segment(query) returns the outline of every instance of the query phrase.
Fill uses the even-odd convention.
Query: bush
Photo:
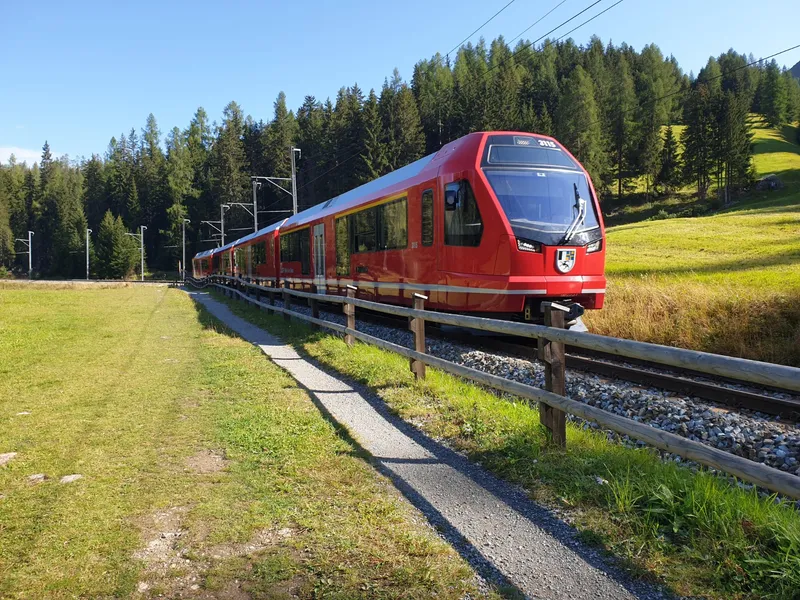
[[[13,279],[14,277],[11,271],[9,270],[4,266],[0,265],[0,279]]]

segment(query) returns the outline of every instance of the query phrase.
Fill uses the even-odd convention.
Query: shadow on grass
[[[357,456],[369,461],[381,473],[392,481],[397,488],[428,520],[478,573],[496,584],[500,592],[509,597],[522,598],[524,593],[508,580],[493,559],[471,543],[464,532],[435,507],[443,501],[421,489],[394,467],[398,465],[437,465],[451,469],[482,488],[497,501],[505,504],[520,518],[528,520],[532,526],[548,536],[548,544],[563,546],[589,565],[604,573],[636,597],[648,597],[652,592],[649,585],[639,581],[632,581],[630,576],[606,563],[598,552],[578,542],[575,531],[549,510],[531,501],[524,491],[497,478],[462,455],[435,441],[391,411],[377,393],[383,387],[397,387],[390,384],[369,389],[364,383],[350,380],[330,367],[320,363],[305,351],[304,345],[321,339],[330,334],[310,331],[305,325],[291,325],[276,319],[273,327],[288,340],[287,344],[302,358],[340,382],[343,387],[339,390],[312,389],[297,382],[297,386],[305,390],[321,413],[332,423],[339,435],[353,447]],[[354,439],[348,431],[333,415],[326,404],[326,397],[332,394],[350,394],[357,392],[385,422],[386,427],[403,435],[430,455],[424,459],[372,455]],[[203,326],[226,335],[241,337],[210,314],[197,297],[201,292],[190,292],[195,302],[199,321]],[[513,457],[529,459],[540,454],[541,447],[536,441],[536,432],[532,430],[508,440],[510,448],[524,449],[524,456]],[[567,476],[585,469],[575,462],[573,453],[563,453],[556,470]],[[282,347],[285,343],[262,331],[263,335],[255,343]],[[594,456],[598,468],[593,465],[590,470],[602,473],[601,465],[611,458],[601,453]],[[461,506],[465,511],[477,509],[466,507],[473,498],[464,494]],[[592,485],[592,479],[585,475],[585,485]],[[500,528],[494,535],[503,541]],[[506,459],[514,455],[503,450]],[[279,364],[283,357],[276,359]]]

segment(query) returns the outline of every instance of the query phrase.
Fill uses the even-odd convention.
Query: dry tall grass
[[[749,291],[740,287],[710,286],[705,284],[647,277],[638,279],[609,282],[605,309],[591,312],[585,317],[590,331],[600,334],[794,366],[800,366],[800,295],[797,291],[788,293]]]

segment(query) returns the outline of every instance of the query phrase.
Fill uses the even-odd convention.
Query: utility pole
[[[181,262],[182,268],[182,280],[185,280],[186,266],[186,255],[185,232],[185,227],[187,223],[191,223],[189,219],[183,219],[182,224],[182,264]]]
[[[281,177],[251,176],[251,181],[253,184],[254,213],[284,213],[291,212],[296,215],[298,211],[298,204],[296,178],[296,162],[295,153],[299,158],[302,149],[291,147],[290,151],[291,167],[292,173],[290,178]],[[293,207],[291,211],[283,210],[257,211],[256,202],[256,185],[258,180],[266,181],[292,197]],[[292,191],[290,191],[285,188],[277,182],[291,182]]]
[[[90,241],[90,234],[92,233],[92,229],[87,228],[86,233],[86,280],[88,281],[90,277],[90,259],[89,255],[90,245],[89,247]]]
[[[301,155],[301,149],[292,146],[290,154],[291,154],[292,186],[293,214],[296,215],[298,211],[297,184],[296,183],[296,172],[295,153],[297,153],[299,158]]]
[[[144,282],[144,254],[143,237],[144,231],[148,228],[142,225],[140,228],[140,242],[141,264],[141,281]]]
[[[221,217],[219,221],[211,221],[203,220],[199,223],[206,224],[216,232],[216,234],[212,233],[212,237],[217,234],[221,235],[220,236],[220,247],[224,246],[224,211],[231,206],[227,204],[223,204],[221,207]],[[205,241],[214,241],[212,240],[202,240]]]
[[[225,245],[225,239],[224,218],[224,214],[225,210],[231,207],[227,204],[222,204],[220,208],[221,208],[220,230],[221,238],[221,247]]]
[[[28,231],[28,236],[27,240],[18,238],[14,240],[18,241],[26,245],[28,249],[27,252],[23,252],[22,254],[28,254],[29,258],[29,279],[32,279],[32,237],[35,233],[31,231]]]
[[[127,235],[134,237],[138,237],[140,240],[141,268],[141,281],[144,282],[144,250],[143,239],[144,231],[148,228],[143,225],[140,228],[140,233],[138,234],[130,233],[126,232],[126,236]]]
[[[254,231],[257,232],[258,230],[258,219],[257,196],[257,190],[261,188],[261,183],[255,179],[251,179],[252,186],[253,190],[253,207],[254,227]]]

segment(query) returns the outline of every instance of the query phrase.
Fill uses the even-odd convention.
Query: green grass
[[[0,453],[14,451],[19,455],[0,470],[0,598],[75,598],[167,596],[298,598],[459,598],[476,594],[472,571],[449,546],[437,537],[399,494],[320,413],[305,392],[252,346],[219,327],[182,292],[161,287],[86,290],[0,289]],[[183,532],[166,554],[138,555],[164,533]],[[217,468],[197,469],[197,457],[211,456],[216,452]],[[78,472],[84,479],[60,485],[59,477]],[[29,474],[46,473],[44,483],[28,483]]]
[[[375,390],[392,410],[436,439],[442,439],[503,478],[524,486],[535,499],[566,511],[580,531],[582,538],[619,558],[635,576],[662,581],[679,594],[715,598],[795,598],[800,585],[800,516],[790,505],[741,490],[717,476],[663,462],[654,451],[628,449],[595,432],[567,423],[567,451],[549,449],[535,409],[520,400],[496,395],[431,368],[424,382],[414,382],[405,358],[360,343],[349,349],[340,338],[322,333],[313,333],[303,324],[269,316],[243,303],[227,302],[234,312],[276,333],[318,361]],[[597,476],[608,481],[599,485]]]
[[[685,190],[676,196],[625,209],[611,220],[629,222],[607,229],[607,258],[608,294],[604,309],[587,315],[587,324],[598,333],[754,359],[800,366],[800,147],[796,142],[796,128],[786,126],[780,131],[766,127],[762,121],[754,118],[755,167],[759,175],[777,173],[787,186],[778,192],[751,192],[727,209],[701,216],[646,220],[657,213],[706,213],[709,204],[700,202]]]

